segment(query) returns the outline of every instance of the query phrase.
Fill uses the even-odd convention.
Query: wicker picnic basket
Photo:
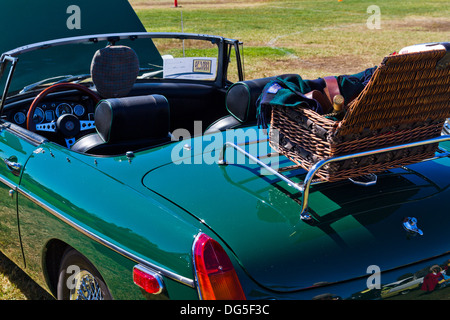
[[[347,112],[341,121],[335,121],[306,108],[298,107],[272,106],[270,137],[270,145],[279,152],[308,171],[316,163],[323,159],[386,147],[433,138],[440,136],[445,119],[450,117],[450,67],[436,67],[447,52],[443,49],[424,52],[387,56],[375,71],[364,89],[347,107]],[[327,164],[318,171],[316,178],[327,181],[335,181],[383,171],[389,169],[418,162],[434,156],[438,144],[426,145],[341,161]]]

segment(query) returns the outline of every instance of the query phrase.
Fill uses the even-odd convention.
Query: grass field
[[[176,9],[173,0],[130,0],[148,31],[161,32],[181,32],[181,17],[183,17],[183,32],[214,34],[238,39],[244,42],[246,73],[246,79],[263,77],[286,73],[297,73],[307,80],[322,76],[355,73],[380,63],[384,56],[405,46],[419,43],[450,40],[450,7],[447,0],[433,0],[425,2],[421,0],[341,0],[300,0],[282,1],[260,0],[179,0]],[[16,300],[33,299],[48,299],[49,295],[38,287],[21,271],[4,256],[0,253],[0,299]],[[368,28],[367,21],[375,12],[366,10],[372,5],[376,5],[380,10],[380,29]]]
[[[324,76],[359,72],[369,67],[379,64],[384,56],[405,46],[419,43],[450,40],[450,8],[448,1],[438,0],[424,2],[420,0],[405,1],[369,0],[308,0],[273,1],[267,0],[218,0],[214,1],[202,0],[178,1],[179,7],[175,8],[173,0],[131,0],[147,30],[156,32],[181,31],[181,14],[183,18],[183,30],[187,32],[215,34],[238,39],[243,41],[245,50],[246,79],[250,79],[286,73],[296,73],[308,79]],[[367,9],[372,5],[376,5],[380,11],[380,29],[368,28],[367,22],[374,12]]]

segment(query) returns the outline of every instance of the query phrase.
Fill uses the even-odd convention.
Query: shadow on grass
[[[0,251],[0,300],[55,300],[52,296],[35,282],[15,264],[2,253]]]

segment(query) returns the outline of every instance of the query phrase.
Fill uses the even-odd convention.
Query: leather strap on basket
[[[336,77],[332,76],[323,77],[325,83],[324,94],[317,90],[314,90],[305,94],[306,97],[310,99],[314,99],[319,102],[322,107],[323,111],[325,114],[333,111],[333,99],[335,96],[340,94],[338,83]]]
[[[332,104],[329,100],[327,96],[326,96],[321,92],[317,90],[314,90],[310,92],[305,94],[305,95],[307,98],[316,100],[321,106],[322,107],[322,111],[325,113],[331,112],[332,108]]]
[[[328,97],[331,103],[333,103],[333,99],[335,96],[340,94],[340,92],[338,84],[336,77],[332,76],[323,77],[323,78],[326,84],[324,91]]]

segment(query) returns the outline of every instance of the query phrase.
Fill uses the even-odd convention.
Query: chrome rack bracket
[[[259,165],[267,170],[267,171],[276,176],[285,182],[290,186],[303,193],[304,189],[303,184],[296,183],[282,174],[272,168],[260,160],[256,157],[247,152],[240,147],[233,143],[229,142],[225,142],[221,150],[219,157],[218,164],[221,165],[226,165],[228,164],[225,158],[225,152],[228,147],[231,147]]]
[[[417,146],[450,141],[450,135],[441,135],[440,137],[394,146],[361,152],[322,160],[313,165],[307,173],[303,183],[296,183],[279,172],[270,167],[256,157],[247,152],[234,143],[228,142],[224,143],[219,156],[218,165],[226,165],[228,164],[225,158],[225,152],[228,147],[230,147],[241,153],[289,185],[302,193],[302,207],[300,215],[300,219],[309,223],[318,223],[317,219],[312,216],[308,211],[308,204],[310,188],[313,183],[313,178],[320,168],[329,163],[355,158],[408,148]],[[441,153],[434,157],[422,161],[427,161],[450,156],[450,153],[440,147],[438,151]],[[376,175],[367,175],[364,185],[373,185],[376,181]],[[357,179],[355,183],[358,183]]]

